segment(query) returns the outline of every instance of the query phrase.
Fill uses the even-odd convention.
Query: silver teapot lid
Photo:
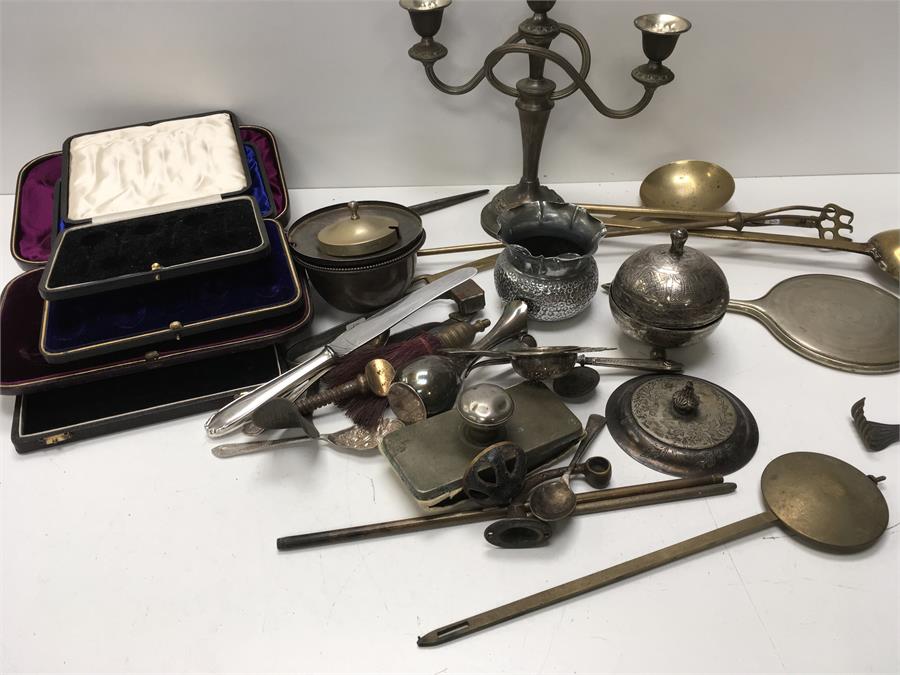
[[[634,320],[658,327],[679,329],[696,328],[713,323],[724,315],[730,297],[727,280],[721,269],[710,257],[698,250],[685,246],[688,235],[685,229],[676,229],[671,234],[671,244],[646,247],[630,256],[620,267],[611,285],[610,292],[611,298],[622,311]]]

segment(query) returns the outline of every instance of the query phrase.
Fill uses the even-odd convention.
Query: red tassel
[[[419,357],[433,353],[442,346],[438,337],[426,332],[402,342],[379,347],[372,347],[357,349],[342,360],[322,378],[329,387],[338,385],[350,380],[365,369],[366,364],[373,359],[379,358],[387,360],[398,372],[409,363]],[[387,398],[368,393],[347,398],[337,404],[355,424],[368,428],[373,428],[379,423],[388,406]]]
[[[380,397],[373,394],[366,394],[352,397],[337,404],[353,423],[368,429],[376,427],[382,418],[388,406],[387,397]]]
[[[355,350],[339,361],[337,365],[330,369],[323,378],[324,382],[330,386],[341,384],[355,377],[364,370],[367,363],[373,359],[379,358],[387,360],[398,372],[410,362],[421,356],[434,353],[442,345],[437,337],[429,333],[422,333],[414,338],[401,342],[378,347],[365,347]]]

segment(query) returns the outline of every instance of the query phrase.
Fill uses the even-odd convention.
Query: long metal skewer
[[[590,513],[729,493],[737,489],[734,483],[723,483],[723,476],[710,476],[699,478],[670,480],[609,489],[591,491],[578,494],[575,515]],[[471,511],[425,516],[277,538],[277,549],[284,551],[405,533],[422,531],[456,525],[495,520],[507,516],[507,510],[505,506]]]
[[[536,610],[564,601],[656,568],[666,564],[732,541],[774,525],[779,520],[770,510],[736,522],[589,575],[568,582],[445,626],[430,632],[418,639],[418,646],[434,646],[454,640]]]

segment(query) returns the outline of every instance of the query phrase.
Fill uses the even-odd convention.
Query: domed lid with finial
[[[671,234],[671,245],[651,245],[633,254],[620,267],[610,287],[610,296],[620,310],[636,321],[663,328],[686,329],[702,327],[719,320],[726,310],[730,295],[727,280],[720,267],[707,255],[696,249],[685,246],[688,231],[676,228]]]

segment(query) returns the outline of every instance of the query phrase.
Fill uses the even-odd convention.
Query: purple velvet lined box
[[[17,184],[11,240],[11,254],[23,270],[43,266],[49,258],[54,229],[58,221],[55,191],[62,174],[62,153],[58,152],[44,155],[29,161],[20,171]],[[251,175],[263,175],[266,181],[255,182],[253,192],[264,216],[278,221],[285,228],[289,221],[289,202],[287,189],[275,139],[271,132],[263,127],[246,125],[240,127],[241,139],[244,143]],[[265,209],[267,200],[271,202],[270,207]]]
[[[0,301],[0,394],[14,394],[68,386],[79,383],[105,379],[153,368],[189,362],[281,342],[304,327],[312,317],[312,308],[305,277],[300,277],[302,298],[288,313],[237,326],[223,327],[201,335],[190,335],[144,347],[136,347],[110,354],[92,356],[70,363],[49,364],[40,352],[40,330],[44,303],[37,292],[40,271],[20,275],[7,284]],[[49,256],[56,215],[53,190],[61,175],[61,153],[49,153],[27,163],[20,172],[17,186],[10,251],[22,268],[31,269],[44,267]],[[290,221],[288,194],[275,138],[269,130],[259,126],[241,126],[240,131],[251,170],[265,173],[267,191],[253,192],[262,210],[268,201],[267,212],[283,227]]]

